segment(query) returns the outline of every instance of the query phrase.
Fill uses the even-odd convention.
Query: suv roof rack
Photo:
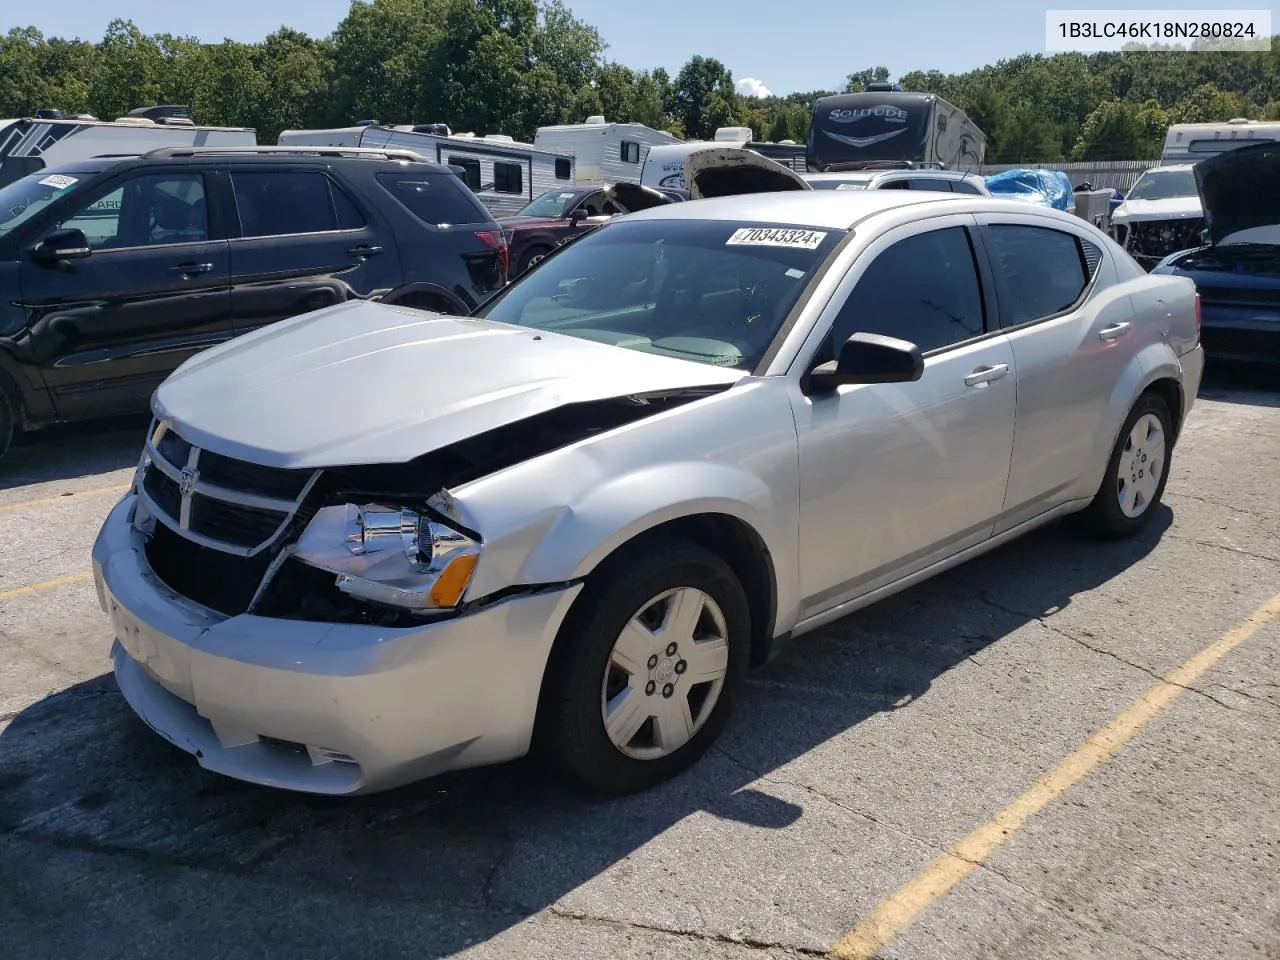
[[[411,150],[399,148],[378,148],[300,145],[296,146],[195,147],[167,147],[155,149],[142,154],[143,157],[156,159],[193,156],[279,154],[335,156],[359,156],[416,162],[430,162],[427,157]]]
[[[830,164],[822,168],[822,172],[841,172],[886,169],[923,169],[928,168],[944,170],[948,169],[945,164],[937,161],[886,160],[867,160],[863,161],[847,161]]]

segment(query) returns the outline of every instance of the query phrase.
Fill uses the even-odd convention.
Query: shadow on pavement
[[[211,775],[147,729],[129,711],[109,674],[60,692],[20,713],[0,735],[0,939],[14,956],[245,957],[444,957],[494,937],[606,873],[631,896],[681,898],[630,876],[628,858],[686,818],[702,812],[769,831],[790,826],[805,810],[751,787],[758,779],[878,714],[907,707],[947,671],[1036,618],[1071,605],[1073,597],[1102,585],[1153,551],[1173,517],[1165,506],[1141,538],[1108,545],[1087,541],[1056,524],[795,642],[781,658],[756,672],[719,747],[679,779],[640,796],[603,801],[582,795],[532,760],[431,780],[386,794],[344,800],[278,792]],[[718,858],[715,847],[680,851],[682,857]],[[976,585],[987,585],[1000,600],[993,606]]]
[[[138,463],[150,418],[148,413],[80,423],[51,426],[21,437],[0,463],[0,489],[8,489],[29,484],[66,480],[134,467]]]
[[[1248,364],[1224,362],[1208,358],[1199,396],[1209,400],[1259,406],[1280,407],[1280,364]]]

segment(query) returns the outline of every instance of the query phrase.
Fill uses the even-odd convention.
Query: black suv
[[[507,283],[507,242],[492,215],[450,168],[404,150],[251,147],[247,148],[167,148],[132,157],[98,157],[47,169],[0,188],[0,458],[15,430],[146,409],[153,389],[175,368],[200,350],[292,316],[359,297],[464,315]]]

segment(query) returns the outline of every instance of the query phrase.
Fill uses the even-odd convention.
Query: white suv
[[[889,170],[862,170],[806,174],[804,178],[814,190],[858,190],[905,189],[987,196],[991,195],[982,177],[975,174],[953,170],[908,168]]]

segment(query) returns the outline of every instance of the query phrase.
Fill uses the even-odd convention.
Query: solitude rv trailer
[[[163,106],[133,110],[127,117],[112,121],[102,121],[89,117],[0,119],[0,186],[42,169],[95,156],[114,155],[137,155],[164,147],[241,147],[257,145],[256,132],[250,128],[195,126],[186,107]],[[57,111],[41,111],[42,114],[57,114]]]
[[[638,123],[608,123],[603,116],[591,116],[585,123],[546,126],[538,128],[534,141],[535,149],[573,157],[575,161],[575,182],[581,184],[640,182],[644,162],[651,146],[679,144],[680,139],[669,133]]]
[[[1168,129],[1161,159],[1161,165],[1192,163],[1226,151],[1262,142],[1280,142],[1280,122],[1265,122],[1236,118],[1224,123],[1194,123],[1173,125]]]
[[[896,84],[869,84],[865,91],[821,98],[815,101],[805,159],[810,171],[821,172],[838,167],[846,169],[895,161],[937,165],[977,173],[985,155],[986,136],[963,111],[932,93],[903,92]]]
[[[376,123],[338,129],[285,131],[280,134],[278,144],[292,146],[314,145],[321,146],[399,147],[415,151],[427,159],[459,168],[465,172],[465,182],[496,217],[510,216],[518,212],[542,193],[574,183],[574,161],[572,157],[546,152],[504,136],[479,137],[472,134],[453,134],[442,124],[391,126]]]

